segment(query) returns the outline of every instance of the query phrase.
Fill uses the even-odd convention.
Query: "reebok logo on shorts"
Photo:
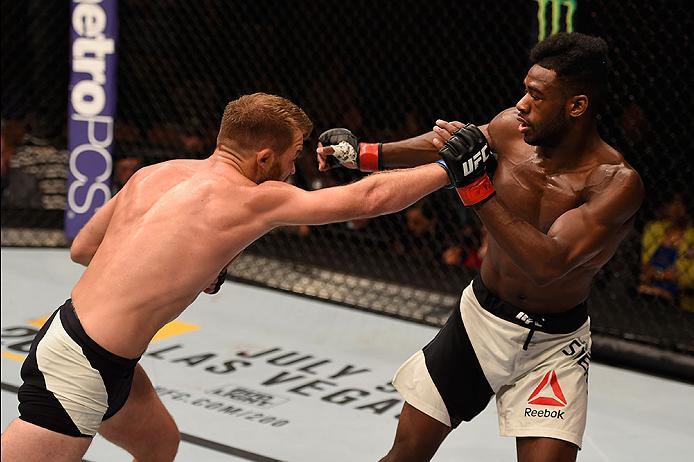
[[[531,394],[528,399],[528,404],[536,405],[564,407],[568,403],[559,384],[556,374],[554,370],[550,370],[544,376],[538,385]],[[564,420],[565,411],[559,410],[541,409],[539,410],[526,407],[524,411],[524,416],[529,417],[552,418]]]
[[[557,406],[562,407],[566,405],[567,401],[559,384],[555,370],[550,370],[545,374],[543,378],[535,389],[528,398],[528,404],[551,406]]]

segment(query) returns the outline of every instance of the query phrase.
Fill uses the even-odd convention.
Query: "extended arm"
[[[438,154],[439,148],[434,143],[437,134],[433,131],[409,139],[383,144],[381,150],[381,165],[385,168],[410,167],[424,164],[434,162],[442,158]],[[489,124],[477,127],[485,136],[493,150],[493,144],[488,131]],[[454,122],[458,124],[462,126],[461,122]],[[437,123],[441,122],[437,119]]]
[[[495,197],[476,208],[476,212],[486,227],[489,233],[520,269],[524,271],[539,286],[550,284],[615,244],[614,236],[624,231],[640,206],[644,195],[643,186],[637,172],[623,167],[614,167],[611,177],[604,180],[604,185],[594,192],[586,203],[561,215],[552,225],[546,234],[516,216]]]
[[[250,205],[255,212],[263,214],[271,226],[311,224],[317,225],[370,217],[396,212],[405,208],[427,195],[448,184],[450,180],[445,170],[435,163],[411,169],[376,173],[352,184],[309,192],[283,183],[275,182],[267,182],[259,186],[260,190]]]
[[[385,143],[382,145],[381,158],[381,166],[386,169],[391,168],[399,168],[416,166],[434,162],[440,159],[438,155],[438,150],[432,143],[434,136],[434,132],[430,131],[419,136],[395,142]]]
[[[317,149],[317,158],[320,171],[329,170],[328,156],[334,155],[339,158],[342,165],[352,168],[359,168],[364,171],[373,171],[382,169],[405,168],[428,164],[439,160],[438,148],[432,144],[436,134],[432,131],[404,140],[380,144],[376,143],[358,143],[357,138],[347,129],[333,129],[325,132],[319,137],[319,145]],[[335,154],[335,145],[345,140],[351,146],[351,150],[346,146],[342,149],[343,153]],[[478,127],[489,140],[487,124]],[[369,157],[368,162],[364,162],[363,156]],[[490,139],[490,146],[494,147]],[[356,159],[361,158],[361,163]]]
[[[70,250],[71,260],[84,266],[87,266],[96,252],[105,234],[107,228],[109,224],[115,208],[116,195],[98,210],[79,232],[72,244]]]

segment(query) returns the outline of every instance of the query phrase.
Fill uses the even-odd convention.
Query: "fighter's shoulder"
[[[280,207],[287,202],[292,195],[303,190],[285,182],[277,181],[266,181],[256,185],[246,186],[249,188],[245,197],[244,205],[252,209],[252,211],[258,213]]]
[[[643,182],[637,171],[624,159],[623,155],[609,145],[605,144],[597,151],[596,163],[590,170],[586,178],[585,191],[588,200],[602,200],[606,198],[627,213],[635,213],[642,203],[645,193]]]
[[[267,195],[286,194],[300,189],[295,186],[289,183],[284,182],[280,181],[269,180],[261,183],[257,185],[253,188],[255,193],[260,196]]]
[[[165,175],[173,169],[176,169],[177,167],[178,160],[171,160],[157,163],[139,168],[132,176],[131,180],[140,179],[140,180],[149,177],[160,175]]]
[[[487,134],[490,145],[493,149],[498,150],[506,143],[516,141],[521,138],[520,132],[518,131],[517,110],[512,107],[502,111],[491,120],[487,126]]]
[[[591,168],[587,177],[586,186],[591,187],[598,186],[607,187],[614,184],[615,182],[622,186],[643,186],[640,175],[624,158],[620,152],[605,143],[596,152],[594,167]]]

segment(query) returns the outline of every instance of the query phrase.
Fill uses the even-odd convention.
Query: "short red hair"
[[[283,97],[262,93],[247,94],[228,103],[224,112],[217,140],[217,146],[224,145],[227,141],[232,141],[243,149],[254,149],[269,147],[279,152],[285,151],[293,142],[296,131],[300,131],[305,140],[313,129],[313,123],[300,107]]]

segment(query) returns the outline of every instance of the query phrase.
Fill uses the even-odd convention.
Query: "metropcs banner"
[[[117,91],[116,82],[116,44],[118,27],[117,0],[72,0],[71,11],[71,72],[68,108],[69,122],[68,147],[70,152],[67,201],[65,220],[65,234],[72,240],[98,208],[104,205],[111,198],[112,152]]]

